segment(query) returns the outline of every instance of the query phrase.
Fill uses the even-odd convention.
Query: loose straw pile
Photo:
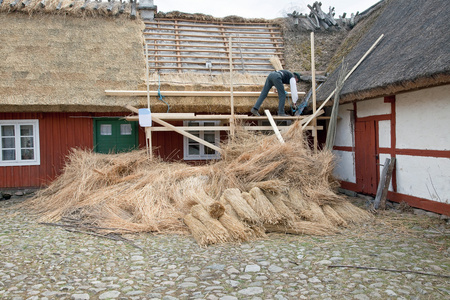
[[[369,213],[353,205],[335,191],[337,184],[331,175],[333,167],[333,154],[327,150],[316,154],[309,149],[297,122],[283,137],[286,143],[282,144],[272,136],[265,136],[238,129],[234,138],[222,145],[223,153],[221,160],[202,166],[192,166],[181,162],[171,163],[155,159],[149,160],[144,150],[120,154],[99,154],[73,149],[63,173],[47,188],[40,191],[35,197],[24,204],[46,222],[60,222],[68,219],[81,225],[88,225],[102,232],[123,232],[191,233],[200,245],[214,244],[228,242],[242,242],[264,237],[266,232],[322,235],[338,232],[340,228],[366,221],[372,217]]]

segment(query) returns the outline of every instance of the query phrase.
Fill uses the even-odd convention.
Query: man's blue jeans
[[[282,82],[282,75],[278,72],[274,71],[269,74],[267,78],[264,86],[261,93],[254,106],[255,109],[258,110],[267,96],[270,90],[273,86],[275,86],[278,92],[279,103],[278,108],[278,114],[283,114],[285,113],[284,109],[285,105],[286,95],[283,83]]]

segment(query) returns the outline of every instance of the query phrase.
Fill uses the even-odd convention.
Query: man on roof
[[[251,110],[251,113],[256,116],[260,116],[258,111],[263,102],[267,96],[270,90],[274,85],[277,90],[279,99],[278,112],[278,116],[287,116],[284,109],[285,105],[286,93],[284,88],[284,84],[289,84],[291,93],[292,100],[294,104],[297,102],[298,98],[297,88],[296,84],[300,81],[300,74],[295,72],[291,72],[286,70],[278,70],[270,73],[267,78],[264,86],[261,93],[254,106]]]

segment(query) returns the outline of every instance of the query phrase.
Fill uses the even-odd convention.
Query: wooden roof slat
[[[159,22],[163,22],[174,21],[176,20],[180,22],[189,22],[195,24],[199,26],[202,25],[206,25],[215,26],[217,27],[222,26],[226,27],[227,26],[231,27],[236,26],[262,26],[260,25],[269,26],[273,26],[273,24],[268,22],[236,22],[205,20],[206,21],[200,20],[190,20],[179,18],[168,19],[166,18],[155,18],[155,21]],[[156,22],[146,21],[143,23],[147,24],[151,23],[155,23]],[[211,25],[215,23],[216,25]],[[221,25],[223,24],[228,24],[226,25]]]
[[[148,56],[155,57],[176,57],[191,58],[196,59],[194,58],[199,58],[204,59],[202,58],[213,59],[219,59],[217,60],[224,59],[228,59],[228,57],[222,56],[211,56],[191,55],[185,55],[167,54],[154,54]],[[268,54],[270,53],[266,54],[270,56],[266,57],[243,57],[244,59],[253,60],[262,60],[266,61],[272,54]],[[234,57],[231,59],[235,60],[239,60],[242,58],[240,57]]]
[[[151,60],[153,61],[148,61],[149,63],[168,64],[175,64],[179,63],[179,61],[175,61],[155,60]],[[246,60],[245,65],[254,65],[263,66],[268,65],[266,66],[271,66],[273,65],[269,62],[265,63],[251,62],[247,62]],[[180,63],[185,64],[192,64],[205,65],[205,61],[183,61]],[[217,64],[218,65],[229,65],[229,62],[224,62],[212,61],[213,65]],[[241,63],[240,61],[232,63],[235,65],[240,65]],[[229,58],[225,58],[223,59],[227,59]]]
[[[249,39],[268,40],[272,40],[278,39],[276,40],[281,40],[284,39],[280,36],[281,37],[274,37],[268,36],[264,37],[254,36],[243,35],[245,36],[240,36],[240,38],[245,39]],[[220,38],[223,36],[219,35],[202,35],[186,34],[181,35],[185,37],[189,37],[208,38],[208,39],[215,38]],[[144,36],[154,35],[159,36],[174,36],[177,34],[173,33],[169,33],[153,32],[143,32]]]
[[[217,53],[228,54],[229,52],[228,51],[212,50],[192,49],[163,49],[159,48],[155,49],[149,48],[148,51],[151,52],[175,52],[179,53],[188,52],[192,52],[196,53],[196,52]],[[280,52],[238,52],[232,51],[233,55],[236,54],[240,54],[261,55],[271,55],[269,56],[276,55],[281,55],[284,53]]]
[[[273,33],[269,31],[224,31],[225,33],[230,34],[246,34],[257,35],[261,34],[268,35]],[[211,30],[191,29],[185,29],[179,28],[178,30],[181,32],[194,32],[209,33],[207,34],[214,33],[219,33],[222,31],[218,30]],[[159,31],[173,31],[176,29],[172,28],[160,27],[156,28],[156,27],[153,29],[157,29],[159,33]],[[146,30],[150,29],[150,30],[154,28],[150,27],[147,27]],[[281,36],[281,32],[278,32],[280,34]],[[274,33],[276,34],[277,32],[273,32]]]
[[[201,40],[202,39],[195,40],[197,39],[180,39],[180,42],[193,42],[212,43],[216,44],[220,43],[223,43],[223,41],[217,40],[210,40],[206,39],[206,38],[210,38],[207,36],[200,36],[205,38],[205,39]],[[246,41],[242,42],[241,40],[241,44],[283,44],[283,42],[281,41]],[[153,41],[176,41],[176,39],[172,38],[157,38],[147,37],[143,36],[146,41],[148,40]],[[218,35],[217,39],[221,38]]]
[[[208,48],[224,48],[224,46],[211,45],[191,44],[178,44],[172,43],[174,44],[152,43],[148,43],[146,44],[150,46],[167,47],[178,47],[176,46],[185,47]],[[268,47],[262,46],[264,47],[258,46],[235,46],[236,45],[232,44],[232,48],[254,49],[258,49],[279,50],[283,50],[284,48],[285,47],[281,47],[273,46]],[[180,42],[180,40],[175,40],[175,42]]]

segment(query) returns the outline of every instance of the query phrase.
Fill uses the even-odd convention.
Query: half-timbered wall
[[[413,206],[450,215],[450,209],[450,117],[450,86],[446,85],[397,95],[389,97],[372,99],[355,103],[341,105],[339,109],[339,117],[334,152],[337,158],[336,168],[334,173],[342,182],[342,187],[353,191],[374,194],[367,187],[370,172],[375,173],[377,185],[382,168],[386,158],[396,157],[396,165],[388,195],[388,199],[400,202],[405,201]],[[369,152],[373,149],[374,153]]]

